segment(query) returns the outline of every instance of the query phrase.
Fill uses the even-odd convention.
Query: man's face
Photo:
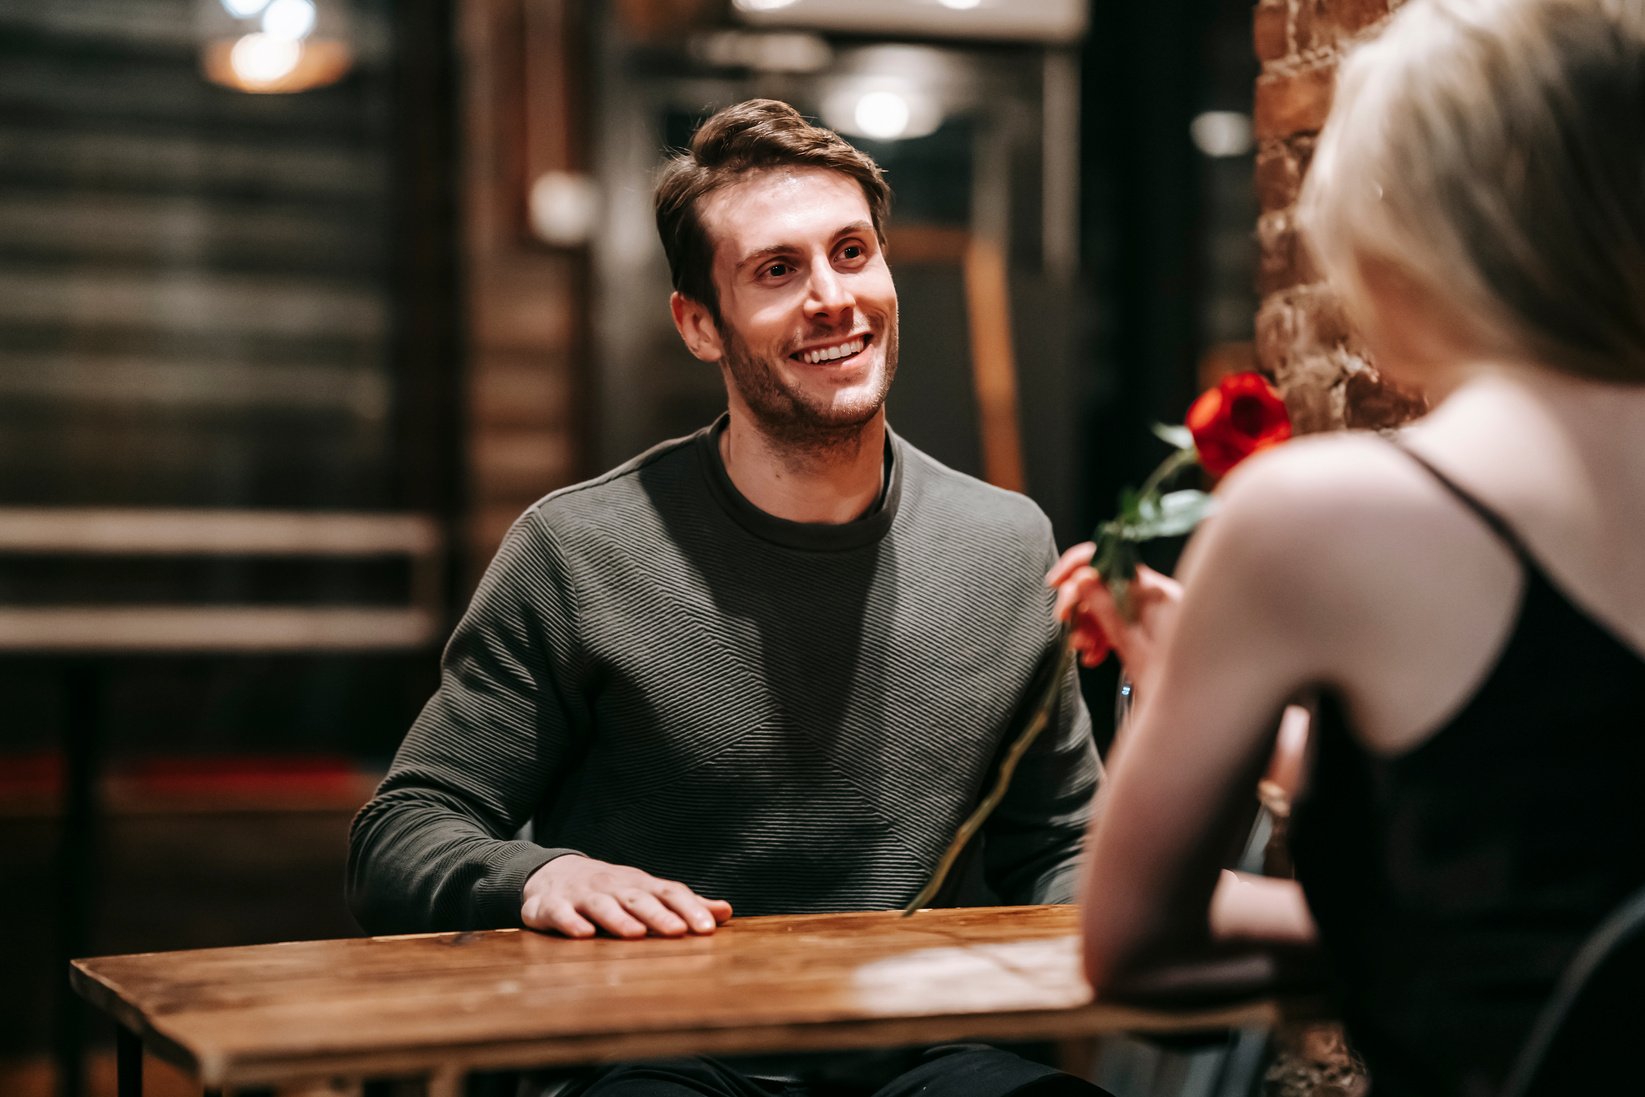
[[[879,414],[895,371],[897,355],[897,300],[892,278],[877,240],[865,196],[852,177],[822,169],[769,169],[713,193],[702,202],[701,217],[714,248],[712,274],[719,296],[720,322],[716,325],[701,307],[692,322],[681,322],[682,334],[697,357],[722,364],[733,409],[746,412],[768,436],[798,444],[817,444],[852,433]]]

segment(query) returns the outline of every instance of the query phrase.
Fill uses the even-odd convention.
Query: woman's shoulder
[[[1328,499],[1340,495],[1340,485],[1376,486],[1413,464],[1392,435],[1368,431],[1341,431],[1300,436],[1262,451],[1242,463],[1218,487],[1223,494],[1252,491],[1298,493],[1304,498],[1321,494]]]
[[[1316,641],[1377,638],[1383,620],[1396,630],[1452,604],[1455,598],[1486,597],[1516,582],[1513,553],[1427,470],[1387,438],[1363,432],[1296,439],[1247,461],[1220,486],[1218,515],[1209,525],[1202,566],[1224,577],[1236,576],[1289,627]]]
[[[1280,552],[1307,558],[1370,541],[1402,540],[1433,525],[1447,526],[1450,518],[1443,487],[1407,453],[1387,437],[1367,432],[1343,432],[1298,438],[1248,459],[1218,486],[1218,523],[1265,553]]]
[[[1403,742],[1412,729],[1430,727],[1432,715],[1454,701],[1450,681],[1473,682],[1508,626],[1521,573],[1511,549],[1423,465],[1388,439],[1366,433],[1294,440],[1241,466],[1224,484],[1213,539],[1199,564],[1210,581],[1232,581],[1244,588],[1245,605],[1259,608],[1306,677],[1341,691],[1377,742]],[[1437,668],[1434,681],[1409,663]],[[1404,695],[1387,687],[1401,681]]]

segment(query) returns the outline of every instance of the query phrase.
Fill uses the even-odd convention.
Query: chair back
[[[1501,1097],[1553,1097],[1559,1095],[1620,1093],[1645,1091],[1645,1068],[1638,1057],[1645,1035],[1645,892],[1643,888],[1619,905],[1579,949],[1538,1018]]]

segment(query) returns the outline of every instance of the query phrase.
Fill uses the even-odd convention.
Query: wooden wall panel
[[[87,0],[54,5],[0,0],[0,504],[387,508],[402,504],[395,496],[394,387],[390,348],[396,308],[389,272],[395,190],[384,52],[388,8],[372,0],[353,5],[362,54],[358,71],[337,86],[300,95],[250,96],[211,86],[199,76],[193,0]]]
[[[588,355],[588,261],[584,248],[550,248],[531,237],[526,215],[529,184],[540,172],[581,170],[586,161],[585,84],[578,61],[588,50],[583,8],[576,0],[473,0],[461,6],[462,106],[465,130],[463,214],[468,311],[465,434],[467,519],[464,536],[470,583],[479,576],[511,521],[537,498],[588,473],[584,457]]]

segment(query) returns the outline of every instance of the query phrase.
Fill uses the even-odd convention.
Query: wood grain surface
[[[304,1078],[435,1075],[460,1070],[555,1065],[663,1055],[892,1046],[959,1039],[1066,1038],[1120,1031],[1188,1031],[1273,1022],[1277,1012],[1270,1002],[1192,1011],[1151,1011],[1093,1002],[1078,966],[1077,911],[1064,906],[922,911],[907,919],[885,912],[738,919],[706,938],[572,941],[519,930],[306,942],[77,960],[70,975],[77,991],[141,1036],[150,1050],[196,1075],[207,1087],[281,1084]]]

